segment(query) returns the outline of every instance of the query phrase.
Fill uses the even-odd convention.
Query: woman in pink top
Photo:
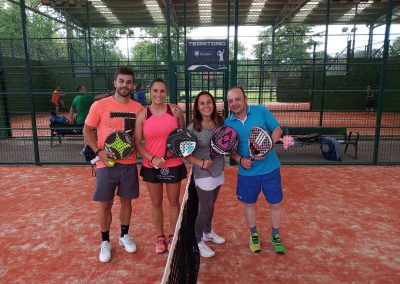
[[[167,96],[167,88],[165,82],[161,79],[157,78],[151,83],[150,87],[151,105],[146,107],[137,117],[135,130],[136,148],[138,152],[143,158],[140,175],[147,184],[152,204],[152,213],[153,221],[157,236],[156,241],[156,253],[161,254],[166,251],[166,243],[170,249],[180,208],[179,198],[180,194],[181,180],[187,177],[187,172],[182,158],[172,158],[165,161],[161,158],[165,155],[166,141],[169,134],[178,127],[185,127],[185,123],[182,111],[175,105],[164,103]],[[169,203],[169,218],[171,233],[166,239],[164,232],[162,203],[163,201],[163,184],[166,184]],[[141,143],[145,140],[144,144]]]

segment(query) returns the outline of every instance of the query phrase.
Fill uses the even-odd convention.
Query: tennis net
[[[198,198],[196,189],[194,183],[192,171],[191,170],[182,202],[180,213],[178,218],[173,241],[161,283],[165,284],[182,283],[196,283],[200,264],[200,255],[195,235],[195,223],[198,211]]]

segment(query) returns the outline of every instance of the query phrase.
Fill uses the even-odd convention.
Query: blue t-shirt
[[[244,123],[238,119],[236,117],[233,113],[225,119],[225,125],[229,126],[235,129],[239,136],[239,142],[237,150],[238,154],[244,157],[249,157],[248,140],[248,136],[252,128],[256,126],[266,129],[272,133],[279,125],[278,121],[266,107],[259,105],[247,106],[247,117]],[[268,174],[280,166],[280,163],[274,148],[263,160],[254,160],[251,168],[247,170],[239,165],[239,175],[252,176]]]
[[[135,100],[141,104],[144,105],[146,105],[146,101],[145,92],[142,90],[140,90],[135,92]]]

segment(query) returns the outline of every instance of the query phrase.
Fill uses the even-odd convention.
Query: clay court
[[[216,205],[214,229],[228,240],[224,245],[210,245],[216,252],[216,256],[210,259],[201,258],[198,283],[254,283],[258,282],[293,283],[398,283],[400,279],[400,207],[400,182],[399,167],[335,166],[326,167],[284,166],[282,170],[284,193],[284,214],[281,234],[287,248],[287,254],[283,256],[274,253],[268,241],[269,229],[268,209],[265,200],[260,197],[257,211],[262,250],[259,254],[250,253],[247,245],[248,233],[240,206],[235,196],[236,167],[226,167],[226,181]],[[133,217],[131,223],[131,231],[139,250],[133,254],[126,253],[117,243],[119,228],[118,213],[119,205],[117,200],[113,210],[114,217],[111,231],[112,261],[105,264],[98,261],[100,235],[96,217],[96,204],[90,199],[95,180],[91,175],[91,168],[86,166],[40,167],[13,166],[0,168],[2,183],[0,232],[1,236],[0,276],[3,283],[160,283],[168,255],[159,256],[154,253],[153,230],[151,223],[149,195],[145,186],[141,185],[141,196],[133,202]]]

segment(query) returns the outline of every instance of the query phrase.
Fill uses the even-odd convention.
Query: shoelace
[[[279,237],[275,237],[274,235],[273,239],[274,241],[277,245],[281,245],[282,243],[281,238]]]
[[[123,238],[126,243],[130,245],[132,244],[132,241],[130,237],[128,236],[124,236],[124,238]]]
[[[101,254],[102,252],[103,254],[106,249],[106,247],[110,247],[105,243],[103,245],[102,243],[101,250]]]
[[[252,240],[253,245],[254,244],[259,242],[258,236],[257,235],[253,235],[251,236]]]
[[[165,239],[163,238],[157,238],[157,244],[160,245],[165,243]]]

